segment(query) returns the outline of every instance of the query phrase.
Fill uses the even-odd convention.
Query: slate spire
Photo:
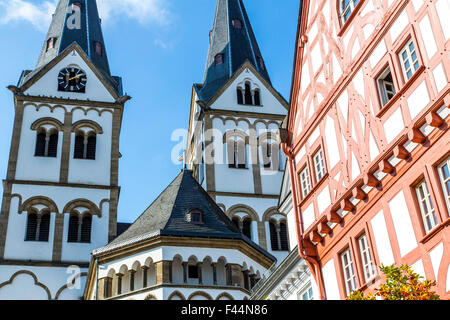
[[[101,27],[101,21],[99,17],[96,0],[60,0],[52,19],[52,21],[37,64],[36,69],[39,69],[47,64],[75,42],[78,44],[98,69],[108,76],[111,76]]]
[[[206,66],[204,81],[203,85],[200,91],[202,99],[207,101],[215,95],[221,88],[247,60],[251,63],[260,74],[264,78],[270,83],[270,78],[268,73],[260,50],[244,5],[243,0],[217,0],[217,5],[213,28],[210,34],[210,43]]]

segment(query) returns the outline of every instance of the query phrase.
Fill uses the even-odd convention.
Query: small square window
[[[391,71],[389,67],[387,67],[381,74],[378,78],[377,80],[378,90],[382,107],[386,106],[389,101],[395,96],[396,92],[395,88]]]
[[[215,65],[219,65],[223,64],[224,60],[223,58],[224,58],[223,54],[217,54],[214,59],[215,63]]]
[[[404,76],[406,81],[410,79],[417,70],[419,69],[420,65],[415,47],[413,42],[411,38],[408,42],[399,53],[399,56]]]
[[[240,19],[233,19],[232,22],[234,28],[237,29],[242,29],[242,23]]]

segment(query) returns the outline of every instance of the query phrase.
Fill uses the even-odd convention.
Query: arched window
[[[244,98],[242,89],[238,87],[237,90],[237,100],[239,105],[243,105],[244,103]]]
[[[339,5],[341,21],[342,25],[348,20],[360,0],[338,0],[340,1],[340,5]]]
[[[251,221],[250,219],[246,219],[243,221],[242,228],[242,233],[250,239],[251,239]]]
[[[229,168],[233,168],[246,169],[246,143],[243,137],[229,137],[227,141],[227,155]]]
[[[261,105],[260,98],[260,93],[259,89],[256,89],[254,92],[254,104],[255,106],[259,106]]]
[[[31,241],[48,242],[49,237],[50,221],[50,213],[46,212],[42,214],[30,213],[28,216],[27,224],[26,235],[25,241]]]
[[[54,130],[49,130],[47,131],[43,129],[37,133],[36,145],[35,152],[35,156],[42,157],[57,157],[58,134],[58,132]]]
[[[248,83],[245,83],[245,105],[253,105],[251,89],[250,83],[246,82]]]
[[[274,222],[270,220],[269,224],[270,230],[270,234],[272,251],[278,251],[280,250],[279,247],[278,235],[277,228]]]
[[[87,135],[82,132],[80,132],[75,136],[74,157],[75,159],[79,159],[96,160],[96,134],[91,132]]]
[[[69,219],[68,236],[68,242],[73,243],[91,243],[92,216],[89,214],[85,214],[82,218],[77,214],[72,214]]]

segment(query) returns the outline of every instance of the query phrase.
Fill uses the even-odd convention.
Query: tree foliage
[[[423,277],[413,272],[410,266],[406,265],[399,267],[393,266],[385,266],[381,265],[380,269],[386,277],[385,283],[378,288],[366,295],[361,291],[354,291],[351,295],[347,297],[347,300],[374,300],[378,299],[385,300],[440,300],[439,296],[432,290],[432,287],[436,286],[436,282],[427,280]]]

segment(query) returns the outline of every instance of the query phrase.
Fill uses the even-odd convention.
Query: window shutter
[[[58,137],[58,133],[55,133],[51,135],[49,139],[48,152],[48,157],[57,157],[57,153]]]
[[[39,133],[38,135],[37,133],[36,147],[35,152],[35,156],[45,156],[45,150],[46,138],[46,134],[44,133]]]
[[[39,238],[38,240],[42,242],[48,242],[49,237],[50,219],[50,214],[48,213],[41,215],[39,234]]]
[[[85,215],[82,220],[81,231],[81,242],[86,243],[90,243],[91,241],[91,235],[92,217],[89,215]]]
[[[26,241],[36,241],[37,221],[37,215],[35,214],[29,214],[28,217],[26,235]]]
[[[235,143],[234,139],[230,139],[228,140],[227,141],[227,156],[228,164],[230,168],[234,168],[235,166]]]
[[[83,159],[84,157],[84,136],[82,135],[77,135],[75,139],[74,158],[77,159]]]
[[[91,136],[88,138],[87,147],[87,152],[86,159],[93,160],[95,160],[96,156],[96,136]]]
[[[270,229],[271,245],[273,251],[279,251],[278,237],[277,236],[276,227],[274,223],[272,222],[270,222],[269,225],[270,225]]]
[[[240,138],[237,142],[237,151],[238,167],[241,168],[246,168],[246,149],[245,140],[241,139]]]
[[[77,215],[71,215],[69,219],[68,239],[68,242],[75,243],[73,242],[78,242],[78,235],[79,219]]]
[[[289,251],[289,245],[288,240],[287,227],[285,223],[280,223],[280,232],[281,250],[284,251]]]

